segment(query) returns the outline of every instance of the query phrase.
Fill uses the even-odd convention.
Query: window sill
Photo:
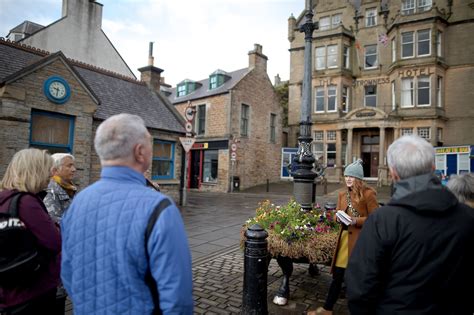
[[[202,185],[212,186],[216,186],[219,184],[216,182],[202,182]]]
[[[152,179],[152,181],[160,185],[179,185],[180,183],[180,181],[176,179]]]

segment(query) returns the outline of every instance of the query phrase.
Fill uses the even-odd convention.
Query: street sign
[[[231,155],[231,161],[236,161],[237,156],[236,152],[232,152]]]
[[[185,111],[185,116],[188,121],[192,121],[194,118],[195,111],[194,108],[190,107],[187,107]]]
[[[185,126],[186,132],[191,133],[193,128],[192,123],[188,122],[187,121]]]
[[[237,148],[237,145],[234,143],[232,143],[231,146],[231,150],[232,152],[236,152]]]
[[[191,149],[196,139],[195,138],[183,137],[179,137],[181,143],[186,153]]]

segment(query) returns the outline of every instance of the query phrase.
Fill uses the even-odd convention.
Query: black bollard
[[[268,270],[267,257],[268,257],[267,242],[268,233],[259,225],[255,224],[247,229],[245,233],[247,239],[245,242],[244,267],[243,299],[242,314],[268,314],[267,297],[267,274]]]

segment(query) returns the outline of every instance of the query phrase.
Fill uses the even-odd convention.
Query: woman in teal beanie
[[[363,181],[363,173],[362,160],[359,159],[346,167],[344,173],[346,187],[340,191],[338,195],[337,210],[341,210],[347,213],[351,218],[351,222],[349,226],[341,223],[342,227],[339,234],[335,252],[332,260],[331,271],[333,275],[333,279],[329,289],[324,307],[320,307],[315,311],[307,313],[309,314],[330,315],[341,291],[345,271],[349,257],[357,239],[360,231],[366,219],[379,205],[376,198],[376,192]]]

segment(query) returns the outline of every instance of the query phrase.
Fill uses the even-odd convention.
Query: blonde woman
[[[339,296],[344,278],[345,270],[347,266],[348,260],[363,225],[367,218],[379,205],[376,198],[376,192],[372,188],[367,186],[363,180],[363,171],[362,162],[360,159],[345,168],[344,174],[346,187],[338,193],[337,210],[341,210],[347,213],[351,218],[351,223],[348,225],[343,224],[339,234],[335,252],[332,262],[331,271],[333,278],[327,296],[324,307],[320,307],[315,311],[308,312],[308,314],[330,315]]]
[[[40,257],[40,266],[33,276],[10,284],[0,283],[0,314],[53,314],[57,287],[59,282],[61,239],[59,230],[50,217],[42,201],[37,194],[46,188],[48,184],[53,160],[47,152],[36,149],[24,149],[15,154],[7,168],[0,186],[0,213],[7,213],[11,202],[16,195],[20,194],[17,204],[19,219],[30,233],[28,239],[37,244],[38,257]],[[2,251],[10,245],[2,243]]]

